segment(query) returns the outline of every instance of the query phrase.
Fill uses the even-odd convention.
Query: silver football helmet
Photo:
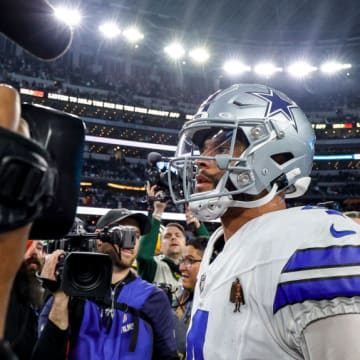
[[[215,92],[203,103],[191,121],[185,123],[181,131],[175,157],[171,160],[168,180],[172,199],[177,204],[188,202],[193,213],[203,220],[212,220],[222,216],[229,207],[251,208],[261,206],[272,200],[277,193],[286,191],[286,197],[297,197],[303,195],[309,186],[314,150],[315,134],[309,121],[297,104],[281,92],[266,86],[254,84],[236,84],[224,90]],[[205,164],[215,160],[220,173],[216,179],[207,174]],[[204,186],[205,181],[212,182],[212,186]]]

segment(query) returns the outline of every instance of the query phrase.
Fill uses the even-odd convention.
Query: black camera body
[[[172,285],[167,283],[159,283],[155,285],[160,289],[163,290],[167,297],[170,303],[170,305],[172,305],[173,297]]]
[[[102,231],[98,233],[69,233],[66,238],[59,240],[50,240],[48,244],[48,254],[58,249],[62,249],[66,252],[59,257],[59,261],[56,270],[56,275],[61,285],[62,290],[69,296],[92,298],[101,298],[109,292],[111,283],[113,263],[109,255],[98,253],[96,240],[118,245],[120,249],[129,249],[134,248],[136,240],[136,232],[134,228],[127,226],[117,226],[110,229],[106,228]]]
[[[170,194],[168,180],[168,171],[165,169],[160,169],[156,166],[150,166],[146,169],[145,174],[145,178],[150,184],[150,186],[156,185],[156,192],[161,191],[161,194],[155,199],[158,201],[162,201],[164,202],[170,199],[171,199]]]
[[[161,191],[161,194],[149,200],[156,201],[160,201],[165,202],[172,199],[170,191],[169,177],[171,178],[171,182],[173,185],[173,191],[176,193],[182,193],[182,187],[180,177],[170,170],[167,164],[168,158],[164,158],[160,153],[154,152],[148,153],[147,162],[148,167],[145,172],[145,179],[150,183],[150,187],[156,185],[156,190],[157,192]],[[161,163],[163,163],[163,167],[161,167]]]

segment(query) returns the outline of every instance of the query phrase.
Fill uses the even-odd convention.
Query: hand
[[[40,276],[42,279],[46,279],[54,281],[58,280],[56,276],[56,270],[60,255],[64,254],[64,250],[57,250],[52,253],[46,256],[44,265],[41,272]]]
[[[185,204],[185,211],[186,221],[187,225],[194,224],[195,228],[197,229],[199,228],[201,224],[198,218],[193,215],[188,204]]]
[[[152,187],[148,181],[147,180],[146,186],[147,196],[150,198],[155,198],[160,197],[163,192],[161,191],[156,191],[156,189],[157,185],[152,185]],[[154,213],[159,215],[161,216],[164,211],[166,207],[169,202],[169,200],[162,202],[164,201],[161,201],[155,200],[153,204],[154,212]]]

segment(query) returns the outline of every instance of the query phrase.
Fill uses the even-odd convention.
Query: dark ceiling
[[[110,5],[120,11],[128,11],[134,15],[137,20],[156,28],[176,29],[176,31],[190,33],[194,37],[241,42],[257,41],[262,42],[297,41],[312,41],[335,39],[342,40],[346,38],[360,36],[360,0],[109,0],[97,0],[103,4]]]

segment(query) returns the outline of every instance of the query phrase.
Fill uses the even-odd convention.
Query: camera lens
[[[104,295],[110,287],[112,272],[112,262],[110,256],[103,254],[77,252],[75,253],[70,253],[65,260],[62,285],[62,288],[65,293],[71,296],[99,297]]]

